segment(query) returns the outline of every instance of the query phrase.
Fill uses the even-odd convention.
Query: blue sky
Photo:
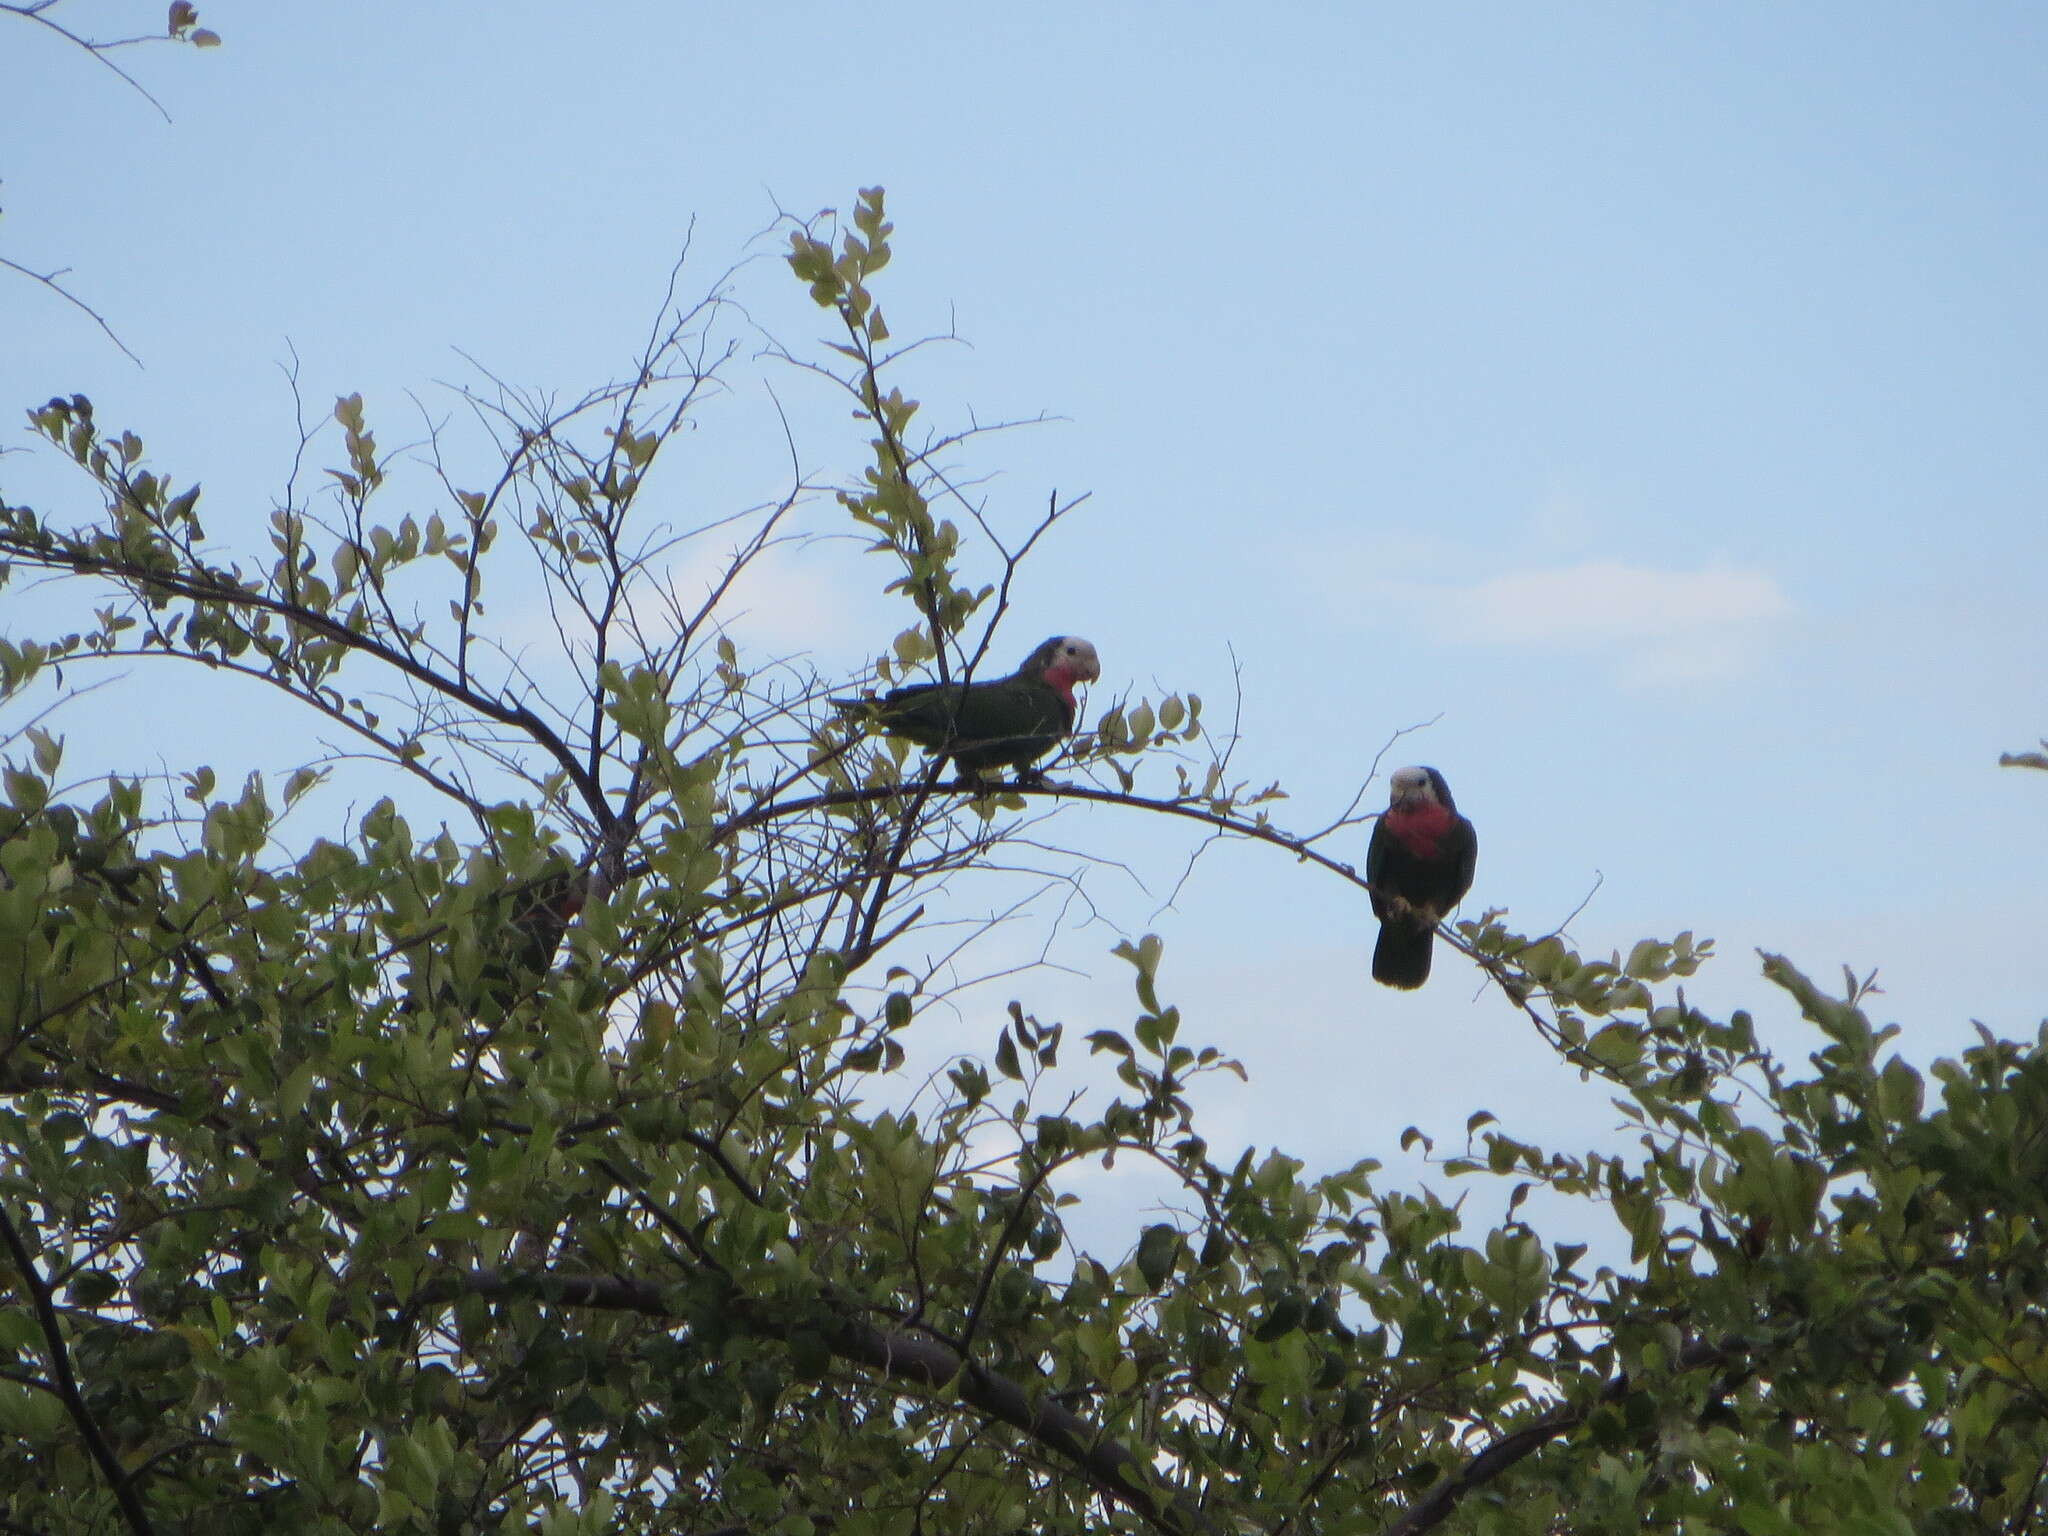
[[[21,281],[0,283],[0,403],[82,390],[175,473],[203,478],[217,537],[255,536],[294,446],[280,362],[295,347],[311,408],[360,389],[387,445],[469,354],[514,381],[575,393],[622,368],[691,223],[698,285],[753,249],[738,284],[757,321],[794,345],[823,328],[756,232],[884,184],[899,233],[881,299],[899,336],[955,326],[972,346],[927,354],[906,383],[936,422],[1056,415],[975,454],[992,506],[1021,520],[1054,490],[1092,499],[1043,551],[1011,637],[1076,631],[1099,643],[1110,687],[1195,689],[1220,707],[1242,665],[1245,774],[1287,784],[1299,826],[1328,821],[1393,730],[1436,718],[1389,759],[1439,765],[1480,830],[1479,905],[1543,930],[1603,883],[1571,931],[1589,949],[1690,927],[1721,942],[1693,995],[1782,1015],[1756,974],[1755,946],[1779,948],[1819,975],[1877,967],[1910,1055],[1956,1049],[1974,1017],[2012,1034],[2037,1024],[2048,783],[1995,765],[2048,730],[2048,430],[2048,14],[2020,5],[1273,7],[641,4],[291,7],[213,2],[201,10],[226,47],[126,54],[173,122],[86,60],[17,24],[0,30],[1,251],[71,277],[148,365],[138,371],[78,315]],[[1186,839],[1088,812],[1066,830],[1140,862],[1155,894],[1102,886],[1114,922],[1168,939],[1167,991],[1254,1072],[1215,1107],[1246,1136],[1335,1161],[1389,1144],[1401,1124],[1515,1105],[1566,1141],[1601,1135],[1613,1120],[1454,959],[1417,998],[1365,982],[1372,924],[1353,894],[1259,848],[1212,850],[1172,911],[1153,917]],[[758,613],[756,636],[854,671],[901,622],[864,591],[875,567],[832,550],[786,570],[816,611]],[[726,509],[773,493],[785,466],[762,385],[752,375],[708,416],[678,498]],[[64,717],[77,769],[134,755],[264,761],[263,727],[194,707],[184,730],[87,701]],[[1126,980],[1100,928],[1072,934],[1032,999],[1086,1028],[1128,1013]],[[796,394],[808,465],[841,479],[860,463],[842,415]],[[61,14],[105,35],[157,25],[162,7],[74,2]],[[58,505],[72,490],[25,454],[0,464],[9,498]]]

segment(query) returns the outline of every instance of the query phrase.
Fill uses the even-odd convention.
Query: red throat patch
[[[1415,858],[1429,860],[1438,858],[1440,841],[1453,825],[1454,813],[1448,808],[1433,801],[1418,801],[1407,805],[1390,808],[1382,818],[1387,831]]]
[[[1075,675],[1063,665],[1056,664],[1046,668],[1042,674],[1044,681],[1053,687],[1064,700],[1070,711],[1078,706],[1074,692]]]

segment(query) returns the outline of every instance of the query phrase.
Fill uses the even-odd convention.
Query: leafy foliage
[[[1712,949],[1688,933],[1601,960],[1487,914],[1443,934],[1574,1071],[1602,1079],[1640,1134],[1627,1152],[1538,1148],[1482,1109],[1444,1174],[1511,1182],[1506,1219],[1478,1232],[1432,1187],[1394,1188],[1376,1160],[1317,1174],[1290,1157],[1210,1145],[1189,1085],[1235,1068],[1170,1001],[1157,937],[1120,945],[1136,994],[1129,1027],[1093,1029],[1082,1061],[1019,1000],[915,1096],[896,1089],[941,979],[905,958],[953,891],[1050,855],[1040,809],[1078,799],[1271,844],[1368,894],[1324,839],[1283,830],[1206,734],[1197,697],[1115,701],[1038,784],[960,788],[824,704],[834,681],[750,657],[722,627],[721,602],[809,499],[803,483],[754,516],[702,602],[668,579],[676,554],[732,522],[667,532],[652,509],[664,456],[738,351],[718,294],[667,313],[624,381],[542,413],[508,390],[471,400],[496,431],[494,461],[466,468],[428,444],[443,510],[379,521],[394,465],[357,396],[335,406],[342,456],[323,494],[279,507],[262,557],[213,549],[198,493],[74,396],[31,413],[98,504],[76,521],[0,507],[0,552],[11,572],[83,583],[76,633],[0,641],[0,684],[19,710],[55,674],[123,657],[172,658],[269,687],[362,744],[384,793],[362,813],[336,813],[328,762],[226,791],[200,766],[174,788],[116,773],[96,800],[65,784],[63,742],[33,720],[9,737],[0,865],[0,1522],[26,1530],[876,1532],[1149,1529],[1167,1532],[2022,1531],[2037,1523],[2048,1444],[2048,1067],[2041,1045],[1991,1038],[1925,1077],[1888,1050],[1854,978],[1834,997],[1776,957],[1763,968],[1819,1042],[1803,1065],[1767,1052],[1749,1014],[1708,1018],[1680,990]],[[876,673],[968,678],[995,646],[1026,559],[1069,502],[1017,531],[950,493],[944,461],[974,434],[920,431],[872,287],[893,235],[879,190],[862,193],[847,230],[795,227],[788,262],[836,327],[822,361],[781,351],[851,397],[870,459],[836,496],[910,610]],[[1068,1225],[1083,1163],[1142,1160],[1175,1182],[1178,1214],[1087,1252]],[[559,621],[556,655],[540,662],[494,635],[485,597],[538,589]],[[1522,1215],[1535,1190],[1613,1225],[1629,1259],[1603,1266]],[[323,817],[324,835],[288,843],[284,817]]]

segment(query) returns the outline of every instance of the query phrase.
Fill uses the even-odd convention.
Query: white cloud
[[[863,590],[853,584],[861,572],[849,574],[846,545],[840,544],[836,556],[791,545],[773,545],[756,557],[725,594],[719,609],[738,642],[771,654],[866,651],[886,643],[890,630],[877,639],[876,605],[862,602]],[[676,594],[693,608],[726,576],[733,551],[706,543],[695,548],[668,573]]]
[[[1441,642],[1522,650],[1612,654],[1624,682],[1641,685],[1726,678],[1749,671],[1761,661],[1773,627],[1795,608],[1771,574],[1717,564],[1693,571],[1660,569],[1601,559],[1568,566],[1510,572],[1469,584],[1372,580],[1374,607],[1396,609]]]
[[[1450,594],[1459,627],[1477,641],[1507,644],[1596,644],[1623,639],[1675,640],[1707,630],[1750,627],[1789,613],[1792,607],[1773,579],[1764,573],[1715,567],[1693,572],[1656,570],[1608,560],[1555,569],[1509,573]]]
[[[713,617],[756,662],[772,656],[825,654],[862,658],[888,641],[893,614],[886,602],[855,583],[863,571],[851,565],[845,542],[833,550],[791,543],[771,545],[756,556],[722,595]],[[545,665],[559,653],[558,617],[531,584],[518,600],[492,606],[486,626],[490,634],[532,666]],[[737,536],[722,543],[710,537],[691,541],[656,577],[691,617],[731,568],[739,541]],[[638,590],[637,612],[652,644],[660,644],[674,633],[676,618],[648,583]],[[587,631],[573,612],[568,619],[570,634],[581,642]]]

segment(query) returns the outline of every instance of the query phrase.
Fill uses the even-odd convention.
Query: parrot
[[[888,734],[902,737],[934,754],[951,759],[964,774],[975,775],[998,766],[1023,769],[1055,749],[1074,728],[1077,710],[1074,685],[1100,677],[1100,665],[1094,644],[1075,636],[1054,636],[1036,648],[1014,674],[999,680],[916,684],[892,690],[880,697],[834,698],[829,701],[843,713],[865,715]]]
[[[1368,848],[1366,868],[1372,906],[1381,926],[1372,961],[1372,975],[1379,983],[1402,989],[1420,988],[1429,975],[1435,927],[1459,902],[1472,885],[1476,861],[1476,834],[1470,821],[1458,813],[1444,776],[1434,767],[1411,766],[1399,769],[1391,776],[1389,806],[1376,823]]]
[[[503,871],[484,864],[459,887],[451,887],[447,904],[436,913],[438,944],[422,949],[410,986],[415,995],[402,1004],[401,1012],[411,1013],[431,1002],[496,1025],[518,1003],[534,993],[553,970],[560,943],[592,893],[593,877],[559,850],[550,850],[536,873],[520,879],[508,879]],[[475,947],[474,978],[467,986],[458,984],[446,954],[448,930],[458,925],[467,930],[467,942]]]

